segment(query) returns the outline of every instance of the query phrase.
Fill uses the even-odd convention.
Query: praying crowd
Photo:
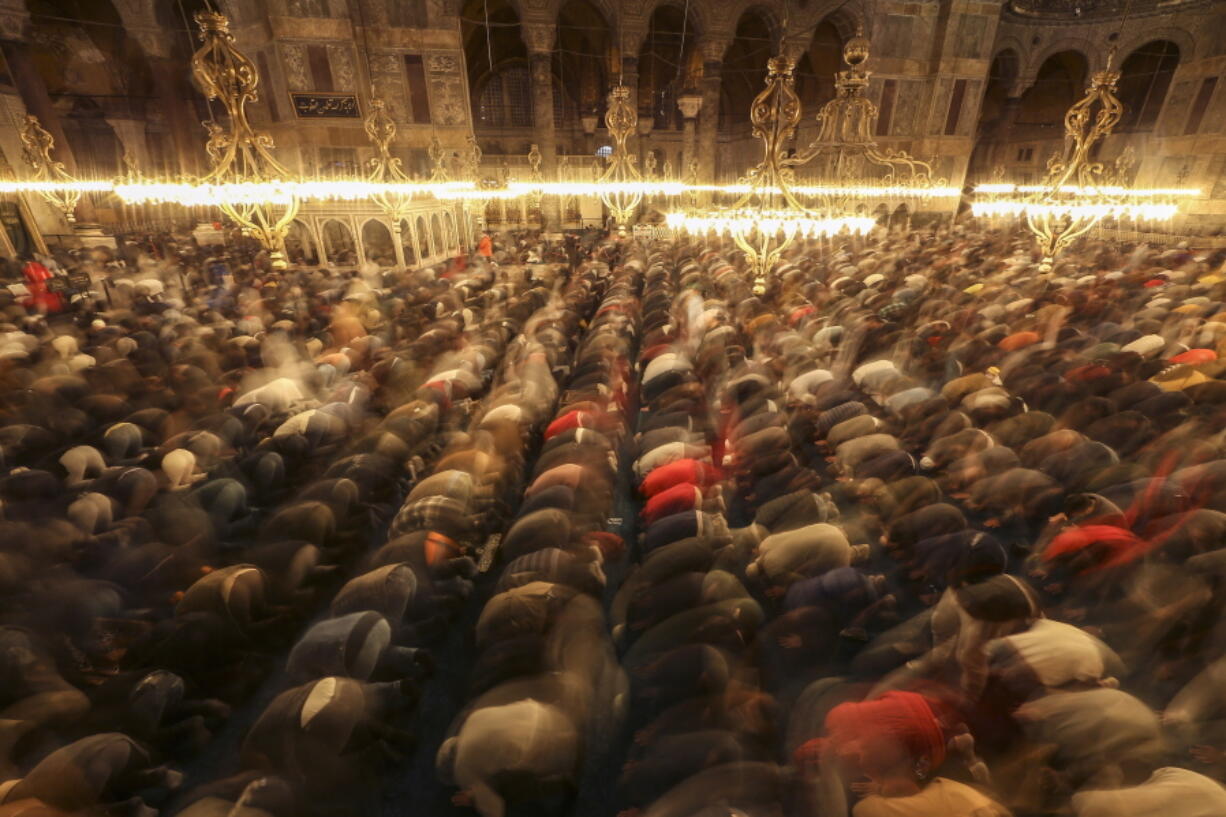
[[[473,257],[418,270],[274,268],[238,253],[228,263],[147,246],[120,268],[93,270],[94,292],[53,299],[27,268],[25,296],[0,293],[0,817],[323,817],[389,814],[571,817],[1226,817],[1226,360],[1226,252],[1082,242],[1046,271],[1023,236],[964,225],[796,244],[755,297],[741,253],[715,240],[640,241],[592,232],[555,246],[534,235],[486,237]]]

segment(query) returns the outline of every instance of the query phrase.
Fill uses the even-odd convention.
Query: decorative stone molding
[[[682,114],[685,119],[693,119],[697,117],[702,107],[704,101],[702,95],[695,91],[687,91],[678,97],[677,104]]]
[[[552,24],[536,24],[528,25],[521,25],[521,36],[529,54],[551,54],[556,38],[556,26]]]

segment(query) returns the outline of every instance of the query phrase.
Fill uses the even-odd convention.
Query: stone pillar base
[[[192,232],[192,235],[201,246],[214,245],[224,245],[225,241],[225,236],[223,231],[215,228],[211,222],[199,222]]]
[[[73,236],[82,247],[105,247],[113,249],[117,249],[117,243],[114,236],[103,232],[101,226],[94,224],[84,224],[78,223],[73,226]]]

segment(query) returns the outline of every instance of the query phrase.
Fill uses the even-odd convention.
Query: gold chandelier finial
[[[228,19],[220,13],[201,10],[194,17],[200,28],[201,46],[192,56],[191,65],[193,76],[207,99],[220,101],[228,117],[228,129],[214,122],[209,128],[209,139],[206,148],[213,169],[201,180],[208,184],[262,184],[289,180],[292,174],[272,156],[273,140],[268,134],[254,131],[247,117],[246,104],[258,99],[259,76],[254,63],[236,48]],[[246,200],[240,203],[227,202],[220,205],[222,211],[268,250],[273,267],[280,269],[286,266],[284,243],[290,226],[300,207],[300,199],[294,194],[284,194],[271,201]]]
[[[1065,137],[1062,151],[1048,161],[1048,175],[1041,190],[1034,195],[1026,212],[1027,224],[1038,240],[1043,259],[1041,269],[1050,270],[1057,255],[1065,248],[1100,222],[1105,214],[1100,208],[1073,210],[1060,206],[1067,201],[1064,190],[1077,189],[1083,194],[1102,197],[1101,190],[1110,180],[1105,164],[1092,158],[1097,145],[1112,133],[1123,114],[1123,106],[1116,95],[1116,86],[1121,73],[1107,67],[1094,74],[1084,97],[1069,108],[1064,117]]]
[[[63,163],[55,160],[52,154],[55,147],[54,137],[43,127],[36,116],[27,114],[19,135],[22,143],[22,156],[34,172],[34,181],[39,182],[60,183],[60,186],[39,191],[46,200],[62,212],[66,220],[71,224],[76,222],[75,210],[83,194],[72,186],[77,180],[67,172]]]
[[[643,180],[636,166],[635,158],[628,149],[627,140],[636,130],[638,119],[637,111],[630,103],[630,88],[621,84],[612,88],[609,94],[605,122],[613,143],[607,166],[599,178],[599,183],[623,186],[600,193],[601,200],[609,210],[620,233],[624,233],[626,227],[643,198],[643,191],[637,185]]]

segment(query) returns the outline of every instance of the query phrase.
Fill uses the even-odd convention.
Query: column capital
[[[548,55],[552,52],[556,38],[556,26],[552,23],[534,23],[521,25],[521,36],[530,56]]]
[[[733,39],[732,35],[724,35],[710,34],[699,40],[697,47],[702,55],[704,66],[708,63],[722,63],[725,54]]]
[[[682,114],[684,119],[689,120],[695,119],[698,115],[703,105],[704,99],[701,94],[693,90],[689,90],[682,93],[677,100],[677,104]]]
[[[792,37],[783,40],[781,52],[795,63],[797,63],[807,50],[810,44],[810,37]]]
[[[30,15],[23,0],[0,0],[0,39],[12,41],[26,42],[28,38]]]

